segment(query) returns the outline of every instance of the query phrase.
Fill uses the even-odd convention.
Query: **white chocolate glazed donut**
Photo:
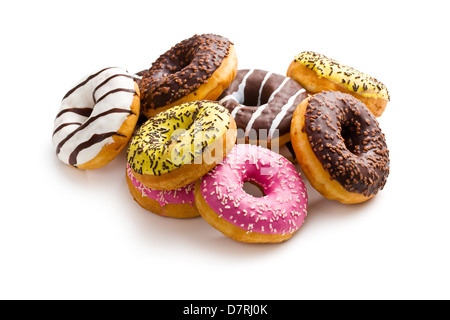
[[[55,118],[53,136],[53,145],[59,159],[66,164],[83,169],[91,169],[100,167],[106,164],[114,158],[126,144],[131,136],[137,121],[140,107],[139,90],[131,75],[123,68],[111,67],[99,71],[82,79],[76,86],[67,92],[62,101],[59,112]]]

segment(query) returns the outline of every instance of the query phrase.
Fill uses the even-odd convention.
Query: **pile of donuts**
[[[53,145],[59,159],[65,164],[81,169],[95,169],[106,165],[126,147],[127,159],[125,174],[130,194],[139,205],[155,214],[176,218],[202,217],[212,226],[227,236],[238,241],[256,243],[280,242],[289,239],[302,225],[307,214],[308,195],[301,171],[315,189],[326,198],[348,204],[364,202],[372,198],[384,187],[389,171],[389,153],[384,136],[376,119],[383,113],[390,98],[386,87],[376,79],[318,53],[307,51],[298,54],[288,67],[286,76],[258,69],[238,70],[234,44],[221,35],[203,34],[181,41],[159,57],[149,69],[133,74],[120,67],[105,68],[86,76],[65,94],[54,123]],[[262,197],[251,195],[242,189],[247,181],[261,189]]]

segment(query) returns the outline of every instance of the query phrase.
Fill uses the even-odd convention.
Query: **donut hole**
[[[262,186],[261,186],[257,183],[253,181],[244,181],[243,188],[244,191],[248,194],[254,197],[262,197],[266,196],[266,195]]]
[[[190,65],[194,60],[196,56],[196,53],[192,51],[186,53],[184,50],[179,50],[177,54],[172,55],[166,64],[162,65],[160,70],[156,71],[152,76],[156,78],[164,77],[177,74]]]
[[[344,124],[342,127],[341,132],[341,136],[344,143],[346,147],[351,153],[355,154],[359,154],[360,152],[360,144],[359,139],[356,133],[356,127],[350,124]]]
[[[172,65],[170,70],[172,74],[175,73],[182,71],[184,69],[192,63],[194,59],[194,56],[192,55],[185,55],[187,56],[176,57],[179,59]]]
[[[178,66],[177,64],[178,70],[179,71],[181,71],[182,70],[193,63],[194,60],[197,54],[198,53],[194,50],[191,50],[188,54],[180,56],[179,59]]]
[[[92,114],[94,110],[95,106],[95,104],[94,104],[92,105],[87,108],[86,107],[86,112],[82,115],[85,116],[87,117],[86,122]]]
[[[247,106],[250,106],[259,107],[261,103],[258,103],[258,98],[257,96],[253,96],[249,94],[244,97],[244,101],[242,101],[242,105],[243,104]]]
[[[268,100],[269,96],[262,94],[264,95],[259,96],[259,94],[258,90],[254,90],[245,94],[244,98],[243,96],[243,101],[238,102],[242,104],[249,107],[260,107],[260,106],[268,103]]]

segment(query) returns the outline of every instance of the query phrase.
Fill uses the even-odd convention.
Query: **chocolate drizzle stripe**
[[[54,135],[59,131],[65,127],[71,125],[80,125],[83,123],[75,122],[67,122],[69,123],[64,123],[59,126],[54,130],[53,135]]]
[[[133,89],[118,88],[110,91],[105,94],[95,102],[97,104],[108,96],[115,93],[120,92],[127,92],[131,93],[136,94],[136,91]]]
[[[91,75],[82,82],[67,92],[65,96],[64,96],[62,100],[66,99],[69,96],[75,91],[86,84],[87,83],[91,80],[99,75],[105,71],[111,69],[115,67],[109,67],[104,69],[103,69],[96,73]]]
[[[118,108],[115,108],[108,110],[95,116],[90,118],[80,126],[72,132],[65,138],[61,140],[56,149],[56,154],[60,154],[59,153],[64,144],[77,133],[84,129],[93,122],[103,117],[113,113],[125,113],[132,114],[132,112],[133,111],[124,109]]]
[[[68,108],[61,110],[57,115],[55,119],[59,118],[62,114],[69,112],[75,113],[82,116],[87,117],[89,117],[92,112],[93,109],[91,108]]]
[[[136,114],[131,110],[135,99],[134,95],[137,91],[132,77],[125,69],[117,67],[109,67],[81,78],[75,87],[68,91],[64,97],[54,123],[52,142],[55,151],[59,159],[68,165],[72,165],[78,162],[86,163],[98,156],[98,151],[114,140],[105,138],[113,133],[119,136],[124,134],[128,137],[127,129],[121,130],[124,123],[130,120],[130,115]],[[122,145],[126,143],[120,138],[116,145]],[[95,144],[95,147],[89,147],[89,143]],[[84,150],[81,154],[77,156],[80,150]],[[100,105],[96,102],[100,98]]]
[[[76,167],[78,154],[83,150],[88,148],[106,139],[115,135],[116,135],[124,137],[126,136],[117,132],[108,132],[106,133],[98,134],[94,134],[90,139],[78,145],[72,152],[69,157],[69,164]]]
[[[133,79],[133,77],[129,75],[125,74],[116,74],[106,79],[95,88],[92,94],[92,97],[95,104],[96,102],[95,95],[98,89],[99,89],[109,82],[111,80],[118,77],[124,77],[128,78]]]

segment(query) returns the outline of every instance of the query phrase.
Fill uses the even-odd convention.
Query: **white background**
[[[449,68],[450,50],[448,44],[450,25],[446,3],[437,1],[176,1],[92,1],[12,1],[2,5],[0,16],[1,44],[1,68],[2,148],[1,154],[2,182],[0,222],[0,298],[8,299],[450,299],[450,245],[449,174]],[[53,124],[62,97],[80,77],[107,66],[121,66],[133,73],[148,68],[157,57],[178,42],[195,34],[212,32],[225,36],[235,43],[240,68],[259,68],[283,74],[296,54],[307,49],[319,52],[371,75],[386,84],[392,98],[379,121],[390,149],[391,171],[385,188],[372,201],[357,205],[344,205],[325,199],[308,185],[310,200],[307,221],[289,241],[275,245],[256,245],[239,243],[225,237],[200,218],[183,221],[156,216],[137,205],[129,194],[125,181],[125,152],[104,168],[92,171],[83,171],[63,165],[55,156],[51,143]]]

